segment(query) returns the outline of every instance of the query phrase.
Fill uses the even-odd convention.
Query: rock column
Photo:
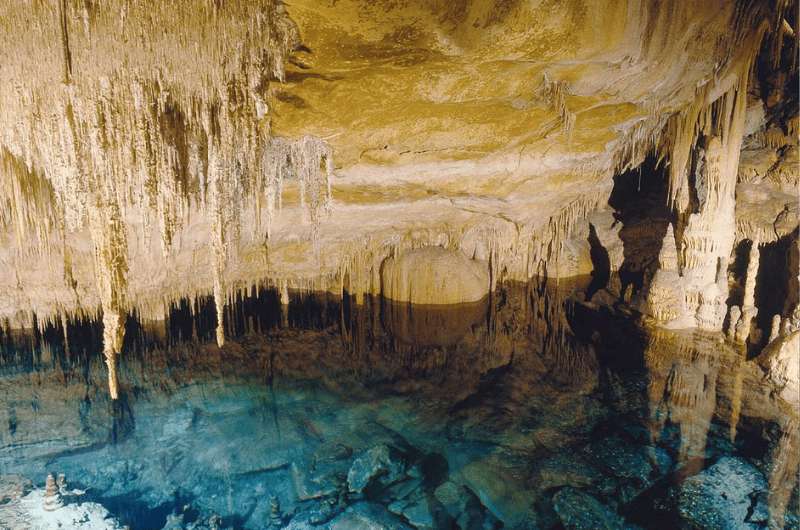
[[[745,281],[744,296],[741,311],[741,317],[736,327],[735,338],[738,342],[746,342],[750,334],[752,321],[759,311],[755,306],[755,290],[757,275],[760,261],[759,242],[757,239],[752,241],[752,245],[749,253],[748,264]]]

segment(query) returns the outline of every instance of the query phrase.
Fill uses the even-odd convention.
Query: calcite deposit
[[[592,282],[581,296],[590,304],[622,308],[631,318],[659,327],[723,333],[755,355],[766,347],[781,351],[798,326],[798,183],[797,4],[794,0],[675,2],[647,0],[569,1],[474,0],[450,1],[297,0],[163,1],[3,0],[0,26],[0,317],[6,334],[78,317],[101,320],[110,396],[119,397],[117,367],[130,317],[160,325],[178,304],[197,312],[206,296],[214,299],[215,339],[220,348],[237,322],[231,303],[259,287],[277,287],[286,302],[290,291],[330,292],[362,305],[368,296],[383,296],[395,302],[432,305],[478,302],[509,281],[531,284],[591,274]],[[402,319],[394,323],[406,332],[414,328]],[[433,342],[462,331],[444,330]]]

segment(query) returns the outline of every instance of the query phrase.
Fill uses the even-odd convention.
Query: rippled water
[[[222,351],[210,344],[214,312],[176,307],[168,323],[143,323],[131,317],[120,367],[122,398],[114,404],[107,397],[96,322],[71,322],[66,330],[47,327],[41,335],[4,335],[0,373],[0,475],[21,474],[41,487],[48,472],[61,473],[131,528],[207,528],[218,515],[224,528],[277,528],[737,528],[798,527],[796,414],[771,393],[758,366],[716,337],[642,332],[626,316],[569,301],[560,289],[508,286],[489,301],[458,309],[414,308],[368,299],[363,307],[326,296],[296,296],[283,314],[273,292],[261,291],[238,301],[226,318],[231,341]]]

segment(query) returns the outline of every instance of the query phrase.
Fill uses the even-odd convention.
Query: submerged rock
[[[476,528],[487,529],[502,528],[502,523],[482,505],[477,496],[465,486],[457,484],[451,481],[446,481],[434,490],[434,496],[446,512],[456,523],[461,529],[471,529]]]
[[[413,528],[404,523],[401,519],[392,514],[380,505],[366,502],[359,502],[349,508],[330,523],[327,530],[413,530]]]
[[[610,494],[616,484],[618,493],[618,499],[621,503],[625,504],[631,501],[666,473],[670,468],[672,463],[668,454],[658,447],[650,448],[629,443],[619,437],[613,436],[603,439],[587,447],[585,452],[597,466],[614,478],[605,481],[601,480],[595,480],[595,485],[605,494]]]
[[[361,492],[375,480],[386,486],[398,480],[403,476],[406,466],[402,455],[398,450],[382,443],[368,450],[354,460],[348,473],[347,480],[350,491],[355,492]]]
[[[756,522],[763,519],[759,514],[764,509],[757,509],[759,504],[759,494],[767,490],[767,484],[763,475],[752,465],[738,458],[732,457],[724,457],[711,467],[685,481],[677,490],[678,511],[683,520],[694,527],[727,530],[757,528],[764,526]]]
[[[621,517],[609,508],[601,503],[591,495],[571,487],[565,487],[555,494],[553,501],[554,508],[563,526],[568,530],[599,530],[604,529],[608,530],[625,528]]]
[[[408,499],[396,501],[388,506],[389,511],[403,517],[417,529],[432,530],[440,527],[436,524],[437,518],[437,513],[441,510],[425,496],[421,495],[416,495]]]

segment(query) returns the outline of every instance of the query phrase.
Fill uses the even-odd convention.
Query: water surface
[[[797,422],[790,408],[773,394],[756,364],[716,336],[645,332],[626,315],[568,301],[566,285],[533,287],[508,286],[482,303],[451,309],[412,307],[369,298],[360,306],[325,295],[297,295],[283,312],[273,291],[260,290],[238,300],[225,318],[231,340],[222,351],[211,344],[215,316],[204,305],[192,312],[187,304],[175,306],[167,323],[146,323],[131,316],[120,371],[122,397],[117,403],[108,400],[96,322],[71,321],[65,330],[51,326],[34,335],[5,332],[0,369],[0,475],[19,474],[42,486],[47,472],[62,473],[131,528],[388,528],[760,528],[797,526]]]

